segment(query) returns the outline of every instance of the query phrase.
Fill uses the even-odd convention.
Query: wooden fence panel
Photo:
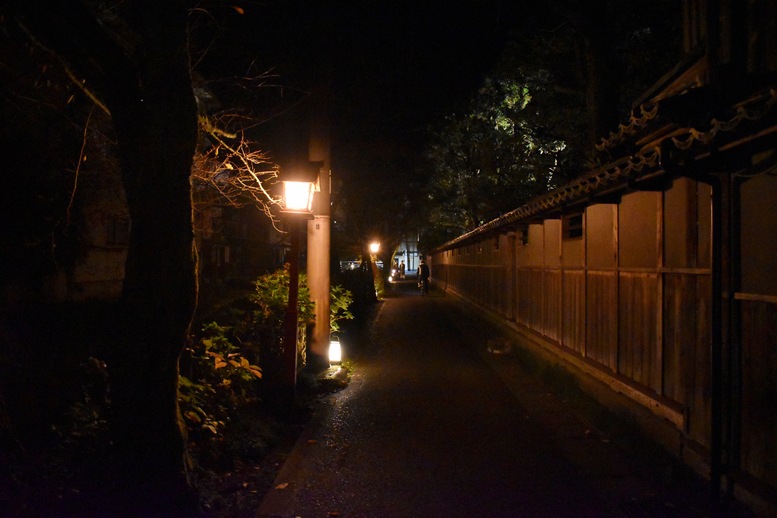
[[[505,319],[507,313],[507,309],[506,304],[507,294],[510,289],[506,281],[507,276],[505,267],[500,265],[490,267],[489,280],[490,293],[489,294],[489,304],[494,313]]]
[[[529,283],[527,297],[530,303],[529,310],[529,327],[533,330],[542,333],[542,320],[543,308],[542,301],[544,285],[543,282],[543,271],[539,269],[533,269],[528,271],[529,277]]]
[[[661,392],[661,376],[662,356],[659,323],[659,276],[654,273],[621,272],[619,276],[619,335],[618,372],[657,393]]]
[[[591,359],[614,371],[617,369],[618,311],[618,298],[617,271],[589,271],[587,275],[586,294],[586,314],[588,318],[588,324],[586,332],[586,356]]]
[[[585,355],[585,332],[586,328],[585,319],[585,270],[564,270],[562,274],[563,295],[562,310],[562,344],[567,347]]]
[[[497,268],[495,285],[497,296],[497,308],[498,306],[500,316],[505,319],[510,319],[510,311],[509,298],[513,292],[509,282],[510,277],[508,271],[508,267],[504,266],[500,266]]]
[[[460,269],[459,265],[455,264],[447,265],[446,272],[446,287],[457,291],[459,290],[459,282],[458,280],[460,275],[459,271]]]
[[[515,288],[513,280],[513,275],[510,270],[510,267],[505,266],[501,268],[500,279],[501,300],[503,315],[506,320],[511,320],[513,312],[512,299],[514,296],[514,290]]]
[[[689,405],[692,411],[689,417],[688,429],[690,437],[701,444],[709,446],[711,406],[711,401],[708,389],[711,385],[711,357],[712,325],[711,320],[712,302],[711,298],[712,288],[712,281],[710,276],[704,276],[696,279],[695,294],[697,298],[695,327],[696,333],[696,341],[691,343],[691,347],[695,346],[695,351],[689,364],[689,370],[693,372],[693,381],[691,385],[691,401]]]
[[[685,406],[687,410],[686,429],[689,437],[700,444],[708,446],[710,429],[710,401],[709,397],[710,377],[710,356],[711,328],[709,316],[711,309],[711,282],[709,274],[665,273],[663,281],[663,384],[662,392],[664,396]]]
[[[773,300],[739,300],[739,305],[741,318],[742,368],[742,435],[741,464],[743,469],[753,476],[773,486],[777,486],[777,451],[773,440],[777,433],[777,415],[774,410],[774,401],[777,401],[777,302]]]
[[[492,266],[480,266],[486,276],[481,285],[484,288],[481,303],[491,311],[496,314],[499,314],[498,309],[496,278],[497,269]]]
[[[667,397],[681,404],[687,404],[690,398],[689,387],[693,385],[693,358],[698,348],[697,342],[698,338],[695,321],[699,312],[697,307],[700,303],[709,304],[709,293],[705,298],[702,293],[697,293],[698,275],[666,273],[664,277],[663,318],[663,335],[664,339],[663,354],[664,376],[662,392]],[[709,340],[709,331],[705,334]]]
[[[530,283],[531,279],[530,270],[526,269],[517,269],[516,272],[517,299],[516,304],[517,311],[516,318],[516,322],[525,326],[531,327],[531,310],[532,304]]]
[[[483,271],[475,265],[466,265],[466,271],[465,288],[467,294],[470,298],[478,303],[482,304],[484,299],[483,294],[484,286]]]
[[[545,270],[543,277],[543,288],[541,292],[542,310],[542,324],[541,329],[543,335],[557,342],[561,342],[561,303],[562,299],[561,292],[561,270]]]

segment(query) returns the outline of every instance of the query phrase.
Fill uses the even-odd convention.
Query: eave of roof
[[[662,166],[662,148],[670,142],[673,148],[696,157],[709,156],[712,150],[729,151],[756,141],[770,141],[766,146],[774,145],[773,139],[777,132],[777,84],[730,107],[727,117],[714,118],[698,127],[677,127],[674,123],[656,124],[661,118],[661,101],[647,103],[636,110],[629,123],[621,126],[597,147],[601,150],[610,149],[627,139],[641,144],[640,150],[632,155],[627,155],[589,172],[555,190],[534,199],[510,212],[437,247],[434,251],[452,249],[491,233],[508,231],[537,218],[545,218],[599,202],[605,194],[632,192],[640,190],[640,183],[648,179],[667,174]]]

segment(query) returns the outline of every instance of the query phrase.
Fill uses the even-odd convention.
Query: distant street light
[[[370,254],[375,255],[380,251],[380,243],[378,242],[371,242],[369,246],[369,250]]]
[[[289,226],[290,251],[288,260],[289,268],[289,287],[288,300],[284,322],[283,345],[283,378],[285,393],[290,399],[291,404],[295,402],[297,375],[298,336],[298,305],[299,283],[300,241],[300,229],[302,222],[312,217],[312,202],[315,182],[299,176],[288,175],[282,182],[284,187],[281,213],[287,221]]]

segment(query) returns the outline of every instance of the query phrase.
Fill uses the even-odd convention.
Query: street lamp
[[[299,264],[300,260],[300,227],[302,222],[312,217],[312,202],[315,182],[309,178],[292,173],[282,178],[283,188],[283,193],[281,213],[288,222],[289,228],[290,249],[288,262],[289,266],[289,287],[288,300],[284,322],[283,347],[283,378],[285,393],[290,399],[290,403],[294,404],[297,378],[298,331]]]
[[[304,215],[310,215],[312,210],[313,193],[315,186],[315,182],[298,179],[290,180],[283,180],[283,206],[282,213],[289,215],[299,214]]]
[[[375,289],[375,293],[376,301],[379,296],[379,293],[383,291],[384,284],[381,273],[379,272],[378,257],[377,255],[380,250],[380,242],[376,241],[373,241],[368,244],[367,248],[369,255],[369,261],[372,277],[372,282]]]

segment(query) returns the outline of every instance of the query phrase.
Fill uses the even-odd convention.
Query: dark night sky
[[[519,1],[513,0],[484,0],[467,2],[421,1],[378,2],[374,0],[325,2],[279,0],[248,8],[243,15],[231,15],[230,28],[239,39],[227,46],[231,52],[255,53],[259,62],[270,64],[284,88],[285,102],[302,92],[314,92],[326,84],[333,89],[333,137],[339,146],[339,168],[364,168],[364,162],[386,160],[380,154],[412,154],[418,151],[420,130],[452,111],[474,93],[498,59],[507,33],[515,28]],[[337,148],[333,160],[338,161]]]
[[[339,94],[341,115],[352,124],[352,131],[386,142],[417,142],[417,130],[451,112],[476,90],[499,56],[508,17],[498,0],[462,4],[451,2],[418,2],[410,6],[383,4],[380,9],[362,7],[348,16],[338,17],[342,24],[340,34],[334,39],[342,45],[335,51],[336,89]]]
[[[474,90],[479,84],[483,74],[489,70],[498,56],[503,35],[510,18],[497,0],[460,5],[452,2],[418,2],[405,7],[401,4],[383,4],[378,8],[362,5],[350,11],[336,15],[333,32],[336,78],[340,89],[358,96],[374,97],[379,106],[395,112],[400,119],[421,120],[441,110],[448,110],[450,103]]]
[[[498,57],[507,20],[506,13],[499,9],[499,1],[477,3],[477,7],[468,4],[429,2],[417,2],[423,6],[406,7],[391,5],[373,10],[364,7],[348,16],[339,17],[341,28],[335,40],[341,45],[335,51],[335,83],[339,98],[337,115],[344,117],[352,132],[388,146],[395,142],[413,144],[418,142],[418,130],[451,112],[475,91]]]

